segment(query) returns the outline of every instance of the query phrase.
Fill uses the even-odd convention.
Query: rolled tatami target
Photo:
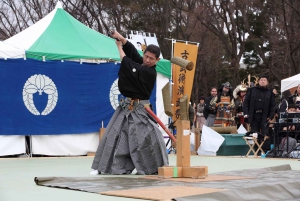
[[[237,129],[237,127],[235,126],[229,126],[225,127],[210,127],[211,129],[219,133],[220,134],[234,134],[238,132]]]
[[[168,82],[162,89],[162,93],[164,108],[165,114],[172,117],[173,116],[171,104],[171,100],[170,87],[170,83]]]
[[[171,61],[171,63],[175,64],[190,71],[193,69],[194,65],[194,63],[192,62],[176,56],[174,57],[172,57],[170,61]]]
[[[188,95],[184,95],[184,96],[180,98],[180,120],[189,120],[188,109],[189,105],[188,100]]]

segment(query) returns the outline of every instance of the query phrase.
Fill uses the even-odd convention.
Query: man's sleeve
[[[205,101],[204,110],[207,110],[207,112],[210,108],[210,102],[209,98],[206,98]]]
[[[274,93],[271,92],[270,103],[269,109],[270,113],[269,111],[269,117],[267,118],[272,119],[274,118],[274,116],[276,103],[275,102],[275,97]]]
[[[143,63],[143,57],[139,54],[137,50],[132,43],[127,40],[126,44],[124,45],[123,46],[123,50],[126,56],[133,60],[135,62],[141,64]]]
[[[203,113],[206,120],[208,116],[208,112],[209,108],[208,110],[208,104],[207,103],[209,100],[209,98],[206,98],[204,104],[204,109]]]
[[[135,62],[131,59],[129,57],[125,56],[122,61],[121,63],[123,68],[124,66],[130,69],[137,68],[135,69],[139,69],[141,66],[141,65]]]
[[[249,115],[249,107],[251,95],[251,89],[248,89],[246,95],[245,94],[245,99],[243,103],[243,111],[244,115]]]
[[[291,96],[289,96],[288,99],[288,104],[290,105],[294,104],[294,99],[293,101],[294,97],[293,95]]]

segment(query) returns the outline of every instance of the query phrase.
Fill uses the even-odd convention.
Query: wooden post
[[[104,128],[100,128],[99,133],[99,142],[100,142],[103,136],[106,129]]]
[[[177,159],[177,167],[190,167],[190,122],[187,120],[178,120],[177,123],[177,142],[181,142],[179,143],[177,143],[176,151]]]
[[[104,134],[105,130],[104,125],[102,120],[102,126],[99,131],[99,142],[100,142]]]

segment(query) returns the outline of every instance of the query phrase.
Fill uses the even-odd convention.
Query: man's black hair
[[[268,78],[267,75],[260,75],[259,77],[259,81],[261,78],[266,78],[268,82]]]
[[[145,54],[147,51],[151,53],[155,54],[156,59],[159,58],[161,50],[160,49],[158,46],[152,44],[148,45],[144,51]]]
[[[201,100],[205,100],[205,97],[204,96],[200,96],[199,101]]]
[[[212,86],[210,89],[211,92],[213,88],[214,90],[214,87],[217,91],[219,89],[215,86]]]
[[[284,99],[288,101],[289,97],[292,95],[290,91],[291,90],[287,90],[283,92],[282,93],[282,99]]]

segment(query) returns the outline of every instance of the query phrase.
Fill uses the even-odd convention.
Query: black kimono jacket
[[[126,56],[123,57],[119,71],[118,76],[119,74],[118,86],[121,94],[127,97],[140,99],[141,100],[149,100],[150,96],[155,84],[157,74],[156,69],[156,65],[151,67],[147,67],[142,65],[143,61],[143,57],[139,54],[133,44],[127,41],[125,45],[123,46],[123,50]]]

